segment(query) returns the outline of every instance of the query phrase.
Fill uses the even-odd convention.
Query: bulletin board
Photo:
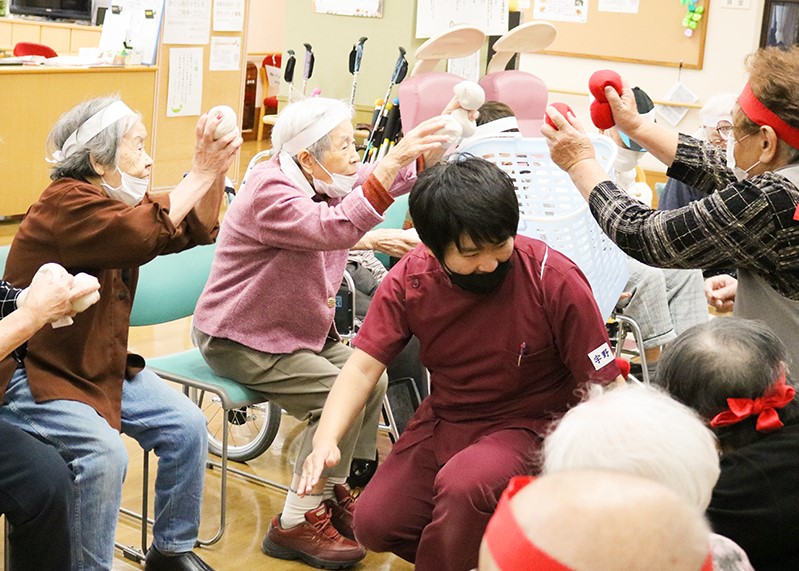
[[[202,49],[201,98],[200,113],[206,112],[215,105],[228,105],[236,111],[240,127],[243,102],[246,65],[246,39],[245,34],[249,5],[252,0],[244,0],[242,4],[244,11],[239,31],[216,31],[211,27],[209,35],[211,42],[216,38],[239,38],[241,42],[239,50],[239,70],[214,70],[211,64],[211,43],[187,45],[166,42],[164,36],[168,30],[163,26],[157,61],[158,71],[156,105],[154,112],[154,139],[152,149],[153,161],[152,188],[156,191],[171,189],[191,167],[195,143],[195,129],[199,115],[170,116],[167,107],[170,70],[170,54],[173,49],[188,48],[198,48]],[[165,0],[167,11],[171,6],[184,7],[206,6],[209,11],[207,15],[211,23],[211,5],[220,5],[218,0]],[[235,180],[240,158],[238,153],[228,175]]]
[[[701,1],[705,11],[692,37],[685,37],[682,21],[687,9],[677,0],[640,0],[638,13],[633,14],[597,11],[597,0],[589,0],[586,23],[577,23],[556,21],[550,22],[557,27],[557,37],[547,50],[539,53],[646,64],[702,69],[710,0]],[[524,11],[524,22],[535,21],[535,2],[531,2],[530,8]]]

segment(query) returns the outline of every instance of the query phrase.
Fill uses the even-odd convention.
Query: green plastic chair
[[[375,229],[383,228],[396,229],[403,229],[408,209],[408,193],[395,198],[394,201],[384,213],[384,220],[375,226]],[[386,268],[390,268],[390,256],[376,251],[375,255],[383,264]]]
[[[221,468],[220,518],[217,533],[209,540],[198,540],[198,545],[211,545],[219,541],[223,535],[226,521],[227,477],[229,472],[284,491],[288,490],[287,486],[229,467],[227,461],[256,457],[271,445],[280,427],[281,408],[267,400],[263,395],[234,381],[215,374],[205,362],[199,350],[192,349],[146,360],[148,367],[164,379],[182,385],[185,393],[203,409],[207,393],[215,396],[209,403],[221,415],[222,435],[220,441],[209,427],[209,451],[221,457],[221,463],[209,460],[208,466]],[[130,320],[131,326],[158,325],[193,315],[196,303],[208,279],[215,250],[215,244],[193,247],[178,253],[159,256],[140,268],[138,284]],[[247,443],[241,450],[229,445],[229,427],[248,421],[252,405],[258,405],[263,414],[263,421],[253,442],[259,448],[247,450]],[[142,552],[118,545],[125,552],[126,556],[140,561],[147,549],[146,527],[153,522],[147,518],[146,500],[148,487],[148,454],[145,450],[143,486],[143,514],[138,514],[125,509],[123,513],[142,520]]]

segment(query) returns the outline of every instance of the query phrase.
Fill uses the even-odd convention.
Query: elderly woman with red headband
[[[714,488],[707,515],[715,531],[735,541],[746,551],[753,566],[759,571],[780,571],[799,568],[799,544],[796,540],[799,530],[799,409],[794,382],[786,366],[786,348],[768,327],[758,321],[724,317],[689,329],[668,348],[659,366],[659,379],[674,397],[695,410],[706,419],[718,438],[721,449],[720,476]]]
[[[552,158],[569,176],[588,201],[593,215],[607,234],[629,255],[649,265],[674,268],[737,268],[739,281],[735,307],[736,316],[764,319],[787,345],[799,332],[799,152],[799,110],[795,95],[799,90],[799,46],[785,51],[774,48],[761,49],[748,58],[749,81],[742,91],[733,114],[733,128],[727,162],[723,153],[684,134],[675,133],[638,115],[632,91],[626,84],[619,96],[611,86],[604,89],[617,126],[669,167],[667,174],[709,195],[701,200],[674,211],[655,211],[629,197],[611,181],[594,157],[594,149],[574,116],[564,117],[551,107],[547,112],[557,127],[544,126],[541,131],[549,140]],[[789,343],[792,361],[799,364],[799,344]]]

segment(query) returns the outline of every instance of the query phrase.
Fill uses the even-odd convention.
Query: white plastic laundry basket
[[[553,162],[545,139],[501,136],[476,141],[459,151],[485,158],[497,165],[513,179],[520,206],[519,234],[539,239],[566,255],[579,266],[589,281],[603,317],[608,319],[628,280],[627,257],[602,231],[591,215],[587,202],[572,183],[568,175]],[[615,142],[605,136],[590,136],[599,162],[610,174],[617,154]]]

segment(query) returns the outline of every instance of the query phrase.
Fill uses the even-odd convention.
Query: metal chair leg
[[[400,436],[390,403],[387,395],[385,395],[383,401],[382,413],[385,419],[385,424],[380,424],[378,429],[386,430],[391,437],[393,443],[397,442]]]
[[[154,521],[148,517],[149,491],[149,451],[143,450],[142,502],[141,514],[121,507],[119,511],[124,514],[140,521],[141,525],[141,548],[138,549],[115,542],[115,547],[121,550],[125,558],[135,561],[139,563],[144,560],[149,546],[148,541],[147,525],[152,526]]]
[[[615,317],[620,324],[619,328],[618,339],[616,350],[616,355],[619,356],[625,339],[627,330],[631,330],[634,335],[636,343],[636,347],[639,353],[642,371],[642,382],[645,384],[650,384],[650,381],[643,343],[643,336],[639,325],[635,320],[622,314],[617,314]]]

